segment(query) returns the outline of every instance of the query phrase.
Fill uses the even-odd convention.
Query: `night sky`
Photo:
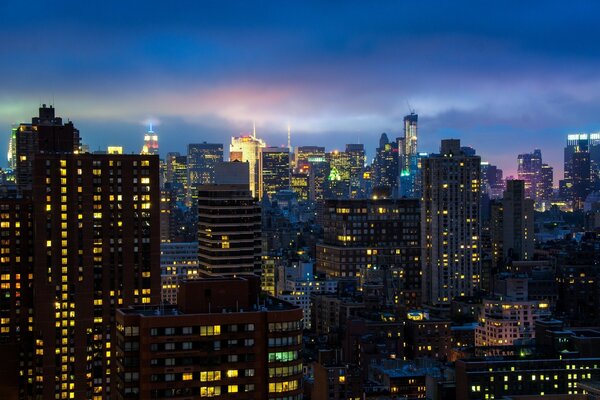
[[[515,173],[517,154],[541,148],[544,158],[562,178],[562,150],[568,132],[600,131],[600,2],[528,1],[271,1],[107,1],[101,2],[0,0],[0,130],[6,133],[0,141],[0,151],[5,155],[11,123],[30,120],[40,103],[53,103],[61,116],[73,120],[92,150],[122,143],[128,151],[140,152],[146,123],[153,121],[160,138],[161,152],[185,150],[186,143],[204,141],[228,143],[232,135],[250,131],[255,120],[258,134],[272,145],[286,144],[286,124],[291,123],[293,145],[317,144],[342,149],[345,143],[364,142],[371,157],[382,132],[393,138],[402,134],[402,117],[413,107],[420,116],[419,151],[437,151],[440,138],[455,137],[478,150],[484,159],[502,166],[508,174]]]

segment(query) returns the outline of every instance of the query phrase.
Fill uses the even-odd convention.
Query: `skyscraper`
[[[327,192],[326,196],[330,198],[349,198],[350,194],[350,183],[351,175],[349,153],[335,150],[330,152],[326,153],[326,159],[329,166],[329,173],[327,179]]]
[[[376,150],[376,154],[373,164],[373,176],[374,180],[373,185],[373,189],[385,189],[391,194],[393,194],[397,187],[398,175],[398,166],[399,162],[398,153],[398,148],[396,143],[390,143],[390,142],[386,133],[382,133],[379,142],[379,146]]]
[[[260,148],[259,169],[259,199],[266,194],[271,198],[279,191],[290,188],[290,155],[288,147],[265,147]]]
[[[433,154],[422,160],[423,196],[421,213],[422,227],[422,241],[423,301],[434,306],[448,306],[453,298],[472,295],[479,289],[481,270],[480,219],[480,156],[467,156],[461,151],[459,139],[442,140],[440,154]]]
[[[537,193],[536,197],[543,201],[547,201],[552,199],[554,191],[554,176],[553,167],[546,164],[542,164],[541,171],[541,178],[538,184]]]
[[[177,152],[173,153],[168,153],[166,159],[166,172],[165,181],[175,198],[174,200],[180,202],[184,202],[189,192],[188,187],[188,156],[182,156]]]
[[[567,144],[564,150],[564,180],[561,181],[561,196],[565,200],[573,202],[574,208],[579,207],[582,196],[594,190],[600,189],[600,133],[569,134],[567,137]],[[577,193],[574,192],[575,179],[577,179]],[[583,171],[589,163],[589,173]],[[574,156],[579,153],[584,153],[588,155],[581,154]],[[589,188],[586,187],[589,183]]]
[[[541,191],[537,188],[541,185],[542,179],[542,157],[540,149],[535,149],[532,153],[518,154],[518,169],[517,171],[518,179],[523,181],[525,186],[525,196],[536,201],[541,200],[537,198]]]
[[[260,273],[261,267],[261,211],[260,206],[249,190],[248,185],[236,184],[222,184],[220,185],[203,185],[199,187],[198,202],[198,217],[199,267],[204,270],[213,273],[230,275],[244,273]]]
[[[405,197],[416,197],[417,176],[419,172],[418,167],[417,138],[417,131],[418,115],[412,111],[411,114],[404,117],[404,137],[398,141],[399,173],[400,177],[399,184],[399,195]]]
[[[318,146],[300,146],[296,148],[296,153],[295,168],[296,172],[302,173],[308,170],[309,166],[309,158],[313,157],[318,157],[325,158],[325,148]]]
[[[203,142],[198,144],[189,144],[187,154],[187,174],[188,187],[187,198],[188,204],[196,203],[197,193],[200,185],[213,184],[215,181],[215,165],[223,161],[223,145],[219,144]]]
[[[534,200],[525,197],[525,182],[518,180],[508,180],[506,189],[502,203],[503,215],[502,222],[503,240],[502,244],[504,260],[524,261],[532,259],[534,248]]]
[[[255,132],[251,135],[244,135],[237,137],[232,137],[230,148],[230,161],[235,161],[248,162],[249,166],[250,182],[250,190],[253,197],[259,197],[260,189],[259,165],[260,149],[267,146],[264,141],[256,137]]]
[[[591,179],[591,155],[589,150],[580,150],[572,154],[570,171],[571,173],[571,179],[572,185],[571,189],[573,209],[575,210],[579,210],[583,209],[583,205],[585,200],[590,193],[592,188]]]
[[[13,297],[16,307],[25,306],[28,310],[10,319],[10,332],[21,332],[18,363],[12,367],[21,377],[21,393],[33,398],[100,399],[111,396],[112,346],[116,333],[114,318],[116,306],[149,303],[160,300],[159,237],[159,196],[158,157],[153,155],[79,154],[72,150],[79,141],[78,131],[70,124],[62,125],[52,109],[43,108],[33,124],[20,130],[25,136],[21,140],[22,155],[33,162],[20,164],[26,169],[21,181],[26,186],[18,205],[14,204],[14,229],[21,229],[19,240],[28,246],[24,249],[14,249],[14,256],[0,259],[3,276],[7,270],[11,280],[20,280],[19,293],[2,293],[2,298]]]
[[[144,144],[142,148],[141,154],[146,155],[158,155],[159,153],[158,135],[153,130],[152,124],[150,124],[148,131],[144,136]]]
[[[364,186],[362,181],[366,158],[365,152],[363,144],[346,144],[346,152],[348,160],[348,165],[350,177],[349,198],[357,198],[364,197],[365,193],[363,191]]]

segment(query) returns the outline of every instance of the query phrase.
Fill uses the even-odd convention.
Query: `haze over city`
[[[93,9],[78,1],[64,1],[48,7],[46,3],[9,1],[0,3],[0,33],[2,37],[0,75],[0,124],[7,133],[12,124],[28,120],[39,103],[54,104],[64,117],[76,121],[92,150],[119,142],[129,151],[139,151],[147,122],[153,122],[161,140],[161,151],[183,151],[186,143],[202,141],[227,143],[232,135],[250,131],[255,120],[258,134],[273,146],[286,144],[286,126],[291,123],[293,145],[322,144],[333,150],[351,142],[365,143],[370,160],[382,131],[394,138],[402,134],[402,117],[414,108],[420,115],[420,151],[437,151],[442,137],[456,137],[476,149],[483,158],[502,167],[507,175],[516,175],[516,155],[540,147],[547,162],[555,168],[555,181],[562,175],[562,151],[567,133],[600,130],[598,103],[599,32],[595,27],[600,5],[593,2],[543,2],[462,3],[438,1],[413,3],[388,1],[376,2],[216,2],[209,4],[183,0],[165,7],[164,2],[150,1],[142,3],[104,2]],[[5,155],[7,140],[1,140],[0,151]]]

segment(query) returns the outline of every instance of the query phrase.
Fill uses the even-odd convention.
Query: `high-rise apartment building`
[[[32,391],[50,399],[59,393],[62,398],[104,398],[110,396],[111,358],[111,338],[115,337],[114,315],[116,307],[123,305],[156,303],[160,298],[159,241],[159,201],[158,156],[80,154],[76,155],[39,155],[35,158],[33,179],[34,227],[36,248],[33,259],[33,329],[36,348],[32,362]]]
[[[260,180],[259,169],[260,149],[266,146],[265,142],[253,134],[251,135],[245,135],[237,137],[232,137],[230,148],[230,161],[236,161],[247,162],[249,165],[250,191],[254,197],[260,197]]]
[[[34,344],[32,332],[33,326],[33,316],[31,312],[33,303],[33,292],[30,288],[33,280],[33,251],[34,247],[33,236],[33,202],[29,199],[25,199],[15,194],[11,195],[5,194],[0,195],[0,230],[1,234],[0,247],[0,352],[3,361],[0,367],[0,398],[10,400],[22,398],[19,393],[25,393],[25,387],[27,380],[31,378],[28,374],[31,363],[27,361],[33,356]]]
[[[261,211],[260,206],[249,190],[247,185],[221,184],[223,185],[206,185],[200,186],[198,194],[198,255],[200,268],[212,273],[230,275],[244,273],[261,273]]]
[[[423,301],[434,306],[449,306],[453,298],[473,295],[479,289],[481,272],[480,175],[480,156],[466,156],[461,150],[459,139],[442,140],[440,154],[433,154],[422,160],[423,193],[421,213],[422,239]]]
[[[39,116],[32,118],[31,124],[27,124],[23,123],[18,126],[16,133],[16,181],[21,190],[30,190],[32,181],[33,164],[35,157],[38,153],[75,153],[79,151],[80,147],[80,139],[79,132],[74,126],[72,122],[63,123],[62,118],[55,116],[55,110],[52,106],[48,107],[44,104],[39,109]]]
[[[116,399],[138,398],[143,399],[187,398],[240,399],[273,399],[302,400],[302,309],[270,296],[262,298],[259,277],[217,277],[184,282],[181,287],[177,306],[137,306],[120,309],[115,317],[118,330],[114,351],[118,357],[115,365]]]
[[[264,147],[260,148],[259,169],[259,199],[266,194],[271,199],[279,190],[286,190],[290,188],[290,155],[288,147]]]
[[[360,277],[362,281],[378,279],[388,282],[389,287],[388,298],[401,305],[419,306],[420,302],[421,279],[420,264],[420,219],[419,202],[415,199],[381,199],[329,200],[325,202],[323,214],[324,240],[316,248],[316,272],[325,273],[329,278],[352,277]]]
[[[1,208],[12,207],[12,221],[3,222],[3,232],[21,237],[13,243],[6,243],[9,252],[2,251],[0,280],[7,280],[8,285],[2,284],[3,298],[14,304],[13,308],[28,307],[8,317],[9,326],[2,326],[0,333],[19,332],[18,361],[10,369],[19,373],[19,398],[100,399],[110,397],[113,354],[111,348],[115,334],[114,314],[117,306],[154,303],[160,299],[159,240],[159,196],[158,157],[153,155],[91,154],[78,153],[79,135],[71,123],[63,125],[60,118],[54,117],[54,109],[41,107],[39,118],[34,118],[31,125],[22,125],[17,134],[23,170],[21,176],[22,192],[12,205],[1,200]]]
[[[187,177],[188,187],[187,196],[188,204],[194,204],[197,198],[197,192],[200,185],[212,184],[215,183],[215,166],[219,163],[223,161],[223,145],[219,144],[202,142],[197,144],[189,144],[187,151]]]

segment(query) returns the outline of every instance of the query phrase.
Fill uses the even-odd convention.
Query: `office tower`
[[[312,156],[308,158],[309,168],[308,167],[309,180],[309,200],[315,202],[322,202],[328,194],[329,189],[328,180],[330,173],[330,166],[326,158],[321,156]]]
[[[561,197],[565,200],[572,202],[575,209],[580,206],[582,196],[594,190],[600,189],[600,133],[596,133],[584,134],[569,134],[567,137],[567,144],[564,150],[564,180],[561,180]],[[589,158],[589,185],[588,182],[587,173],[584,169],[588,163]],[[577,194],[574,193],[573,187],[575,178],[577,178]]]
[[[260,149],[267,146],[263,140],[259,139],[254,135],[245,135],[237,137],[232,137],[230,148],[230,161],[236,161],[247,162],[249,165],[250,189],[253,196],[256,197],[260,197],[260,184],[259,167]]]
[[[212,184],[215,183],[215,165],[223,161],[223,145],[219,144],[202,142],[198,144],[189,144],[187,151],[187,174],[188,188],[187,197],[188,205],[195,203],[197,196],[197,192],[200,185]]]
[[[518,179],[524,181],[525,187],[525,196],[538,202],[538,185],[540,185],[542,178],[542,157],[540,149],[536,149],[533,153],[518,154],[518,169],[517,173]]]
[[[363,144],[347,144],[345,151],[348,159],[349,177],[349,198],[359,198],[364,197],[366,193],[363,190],[364,186],[362,181],[366,158],[365,152]]]
[[[481,162],[481,183],[482,193],[488,194],[489,198],[494,199],[501,198],[505,189],[505,186],[503,178],[503,171],[498,167],[487,162]]]
[[[581,151],[577,151],[572,154],[570,170],[572,187],[571,188],[571,192],[573,208],[575,210],[579,210],[583,209],[583,205],[592,188],[591,181],[591,159],[589,150]]]
[[[25,190],[31,190],[33,164],[35,157],[38,153],[74,153],[79,151],[80,147],[80,140],[79,131],[74,127],[72,122],[63,123],[61,118],[55,116],[55,110],[52,106],[48,107],[44,104],[39,109],[39,116],[32,118],[31,124],[21,123],[17,129],[16,134],[16,165],[17,169],[16,178],[17,183],[20,189]]]
[[[373,190],[380,188],[385,188],[391,195],[396,190],[398,177],[398,149],[396,143],[390,143],[386,133],[382,133],[379,143],[379,146],[376,150],[376,155],[373,164],[373,176],[374,180],[373,185]]]
[[[266,194],[271,199],[279,190],[286,190],[290,188],[290,154],[288,148],[280,147],[262,147],[259,152],[259,198]]]
[[[177,306],[132,307],[120,309],[116,316],[119,333],[115,349],[117,356],[115,380],[118,388],[116,399],[137,398],[144,399],[182,397],[190,398],[241,399],[281,399],[300,400],[302,396],[302,309],[270,296],[261,297],[259,277],[218,277],[184,282],[181,287]]]
[[[479,289],[481,272],[480,219],[480,156],[466,156],[460,149],[460,141],[454,139],[442,140],[440,154],[431,154],[428,158],[424,158],[422,172],[423,190],[421,216],[422,236],[423,302],[435,306],[449,306],[453,298],[472,295]]]
[[[296,163],[295,167],[297,172],[302,173],[308,173],[309,165],[309,158],[318,158],[325,159],[325,148],[318,146],[299,146],[296,150]]]
[[[161,302],[167,304],[177,304],[177,296],[181,282],[188,279],[197,279],[200,275],[200,270],[198,266],[198,242],[179,242],[177,243],[161,243],[160,248],[161,282]]]
[[[507,180],[507,189],[502,200],[502,207],[503,211],[502,224],[503,237],[502,242],[503,256],[504,260],[523,261],[532,259],[534,248],[534,200],[525,197],[525,182],[521,180]]]
[[[158,155],[159,153],[158,135],[154,131],[152,125],[150,124],[148,131],[144,136],[144,144],[142,148],[141,155]]]
[[[310,179],[308,174],[298,173],[292,173],[290,181],[291,189],[297,196],[299,202],[308,202],[310,193],[309,187],[309,183]]]
[[[327,180],[326,196],[329,198],[349,198],[350,194],[350,185],[351,171],[349,153],[335,150],[334,151],[326,153],[326,158],[329,168],[329,173]]]
[[[204,185],[199,187],[198,200],[198,220],[199,264],[200,268],[212,273],[231,275],[243,273],[260,273],[261,267],[261,211],[260,206],[246,185],[232,184]]]
[[[419,202],[415,199],[382,199],[338,200],[326,200],[324,207],[323,214],[324,242],[316,246],[316,271],[325,274],[330,278],[349,277],[360,277],[364,281],[372,279],[380,279],[388,282],[388,300],[393,297],[393,301],[401,305],[419,306],[420,302],[421,279],[420,274],[421,269],[419,259],[421,251],[420,245]]]
[[[186,200],[188,193],[188,166],[187,168],[188,157],[182,156],[177,152],[171,152],[167,154],[166,161],[166,166],[165,183],[169,188],[176,202],[183,202]]]
[[[554,178],[553,167],[546,164],[542,164],[541,171],[541,178],[538,187],[537,198],[547,202],[553,198],[554,182],[553,184]]]
[[[417,183],[416,180],[419,172],[418,167],[417,138],[418,139],[417,133],[418,115],[411,111],[411,114],[404,117],[404,137],[398,140],[398,155],[399,159],[398,163],[399,177],[399,194],[403,197],[418,197],[415,192]]]

